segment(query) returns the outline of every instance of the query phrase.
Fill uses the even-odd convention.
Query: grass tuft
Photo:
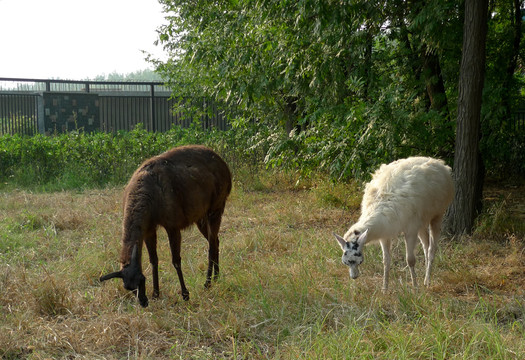
[[[71,313],[71,305],[72,301],[71,296],[66,285],[63,281],[59,281],[44,268],[42,268],[42,275],[40,279],[34,279],[41,282],[32,285],[32,293],[35,311],[38,315],[55,317],[53,316],[64,315]]]

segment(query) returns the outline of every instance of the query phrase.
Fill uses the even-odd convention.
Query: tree
[[[138,70],[130,73],[125,74],[121,73],[113,72],[112,73],[99,75],[92,79],[96,81],[145,81],[143,82],[152,81],[160,81],[161,79],[159,75],[153,70],[149,69],[142,70]]]
[[[453,174],[456,184],[456,190],[454,199],[445,223],[445,230],[452,234],[470,233],[473,228],[475,219],[480,210],[480,206],[484,175],[484,169],[479,148],[480,133],[482,96],[485,68],[485,52],[487,29],[488,0],[466,0],[463,36],[463,53],[460,66],[460,71],[457,124]]]
[[[465,0],[363,0],[345,1],[303,0],[225,1],[161,0],[170,23],[159,29],[159,42],[168,52],[168,61],[154,61],[160,75],[167,81],[176,99],[180,99],[178,111],[193,110],[189,99],[206,97],[215,101],[229,116],[235,129],[255,134],[250,140],[266,152],[265,160],[295,169],[322,170],[337,178],[368,176],[379,164],[412,155],[429,155],[453,162],[459,78]],[[525,158],[524,150],[516,145],[499,124],[508,122],[508,113],[515,111],[520,91],[516,73],[523,69],[521,22],[517,15],[518,0],[490,0],[491,7],[487,43],[487,68],[483,107],[483,136],[481,146],[488,166],[515,167],[516,159]],[[510,109],[504,116],[501,108]]]

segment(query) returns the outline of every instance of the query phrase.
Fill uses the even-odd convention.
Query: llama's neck
[[[123,266],[130,263],[132,251],[134,246],[137,245],[138,251],[140,252],[142,248],[143,230],[142,226],[144,221],[143,215],[138,213],[137,208],[132,206],[126,206],[124,213],[124,217],[122,225],[122,230],[121,245],[122,245],[120,257],[120,261]]]
[[[361,233],[368,229],[368,234],[366,238],[366,243],[374,242],[379,240],[389,233],[389,221],[387,216],[381,212],[373,212],[370,214],[363,214],[360,218],[358,222],[354,225],[354,229],[360,231]]]

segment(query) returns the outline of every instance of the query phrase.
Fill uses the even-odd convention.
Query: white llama
[[[414,268],[416,260],[414,252],[418,237],[423,247],[426,265],[424,285],[429,286],[431,270],[441,230],[441,225],[444,214],[453,198],[454,187],[450,169],[443,161],[427,157],[411,157],[382,165],[373,175],[372,180],[366,185],[361,206],[361,215],[358,222],[351,226],[344,236],[335,235],[343,251],[342,262],[350,268],[350,277],[354,279],[359,276],[359,266],[363,261],[363,245],[373,242],[380,242],[382,248],[384,269],[383,290],[388,290],[391,256],[391,240],[401,233],[405,233],[406,253],[406,260],[410,270],[413,286],[418,287]]]

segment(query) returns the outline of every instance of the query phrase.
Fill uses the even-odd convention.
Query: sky
[[[125,74],[153,67],[145,59],[142,50],[152,54],[157,58],[163,58],[163,52],[160,46],[153,45],[158,36],[156,29],[166,22],[161,5],[155,0],[0,0],[0,77],[82,80],[115,72]]]

